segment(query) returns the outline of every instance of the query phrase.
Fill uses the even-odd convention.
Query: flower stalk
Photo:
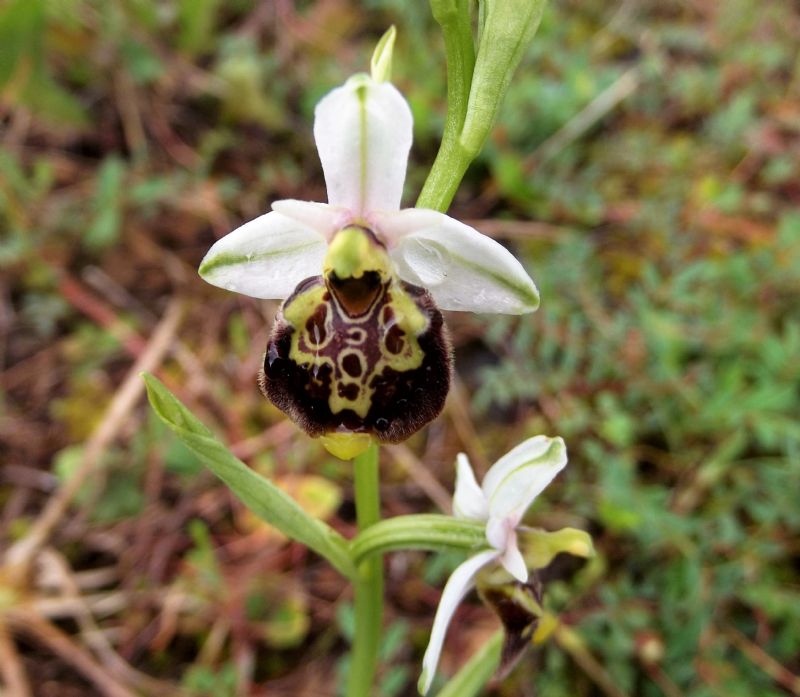
[[[347,697],[369,697],[375,677],[383,616],[383,555],[376,555],[358,563],[354,586],[355,631],[347,684]],[[373,444],[363,453],[354,458],[355,476],[355,497],[357,524],[361,533],[380,521],[379,464],[379,447]]]

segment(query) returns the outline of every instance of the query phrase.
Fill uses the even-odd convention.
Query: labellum
[[[535,575],[531,574],[527,583],[514,580],[501,583],[478,583],[477,587],[480,598],[500,619],[504,629],[504,639],[499,667],[495,677],[499,680],[504,679],[517,663],[530,643],[541,618],[542,584]]]
[[[426,290],[398,279],[384,246],[370,229],[353,225],[340,230],[331,241],[323,267],[323,275],[306,278],[284,302],[277,317],[267,347],[260,384],[264,394],[312,437],[321,437],[326,448],[334,454],[348,459],[364,451],[373,438],[381,442],[395,443],[404,440],[440,414],[449,388],[451,371],[451,347],[441,314]]]

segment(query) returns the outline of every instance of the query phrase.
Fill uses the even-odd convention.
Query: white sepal
[[[356,75],[348,80],[344,85],[328,93],[318,104],[315,111],[314,134],[326,181],[329,204],[349,209],[357,217],[372,211],[395,211],[399,209],[412,137],[413,121],[409,106],[397,89],[388,82],[378,83],[366,75]]]
[[[199,267],[199,273],[202,278],[213,285],[254,297],[268,299],[281,299],[290,295],[299,282],[307,277],[319,274],[327,246],[325,240],[318,232],[287,217],[273,211],[244,224],[216,242],[207,253]]]
[[[564,441],[560,437],[552,438],[537,436],[519,445],[492,466],[483,481],[483,490],[489,501],[490,516],[508,519],[516,526],[533,501],[566,465],[567,455]]]
[[[380,222],[379,230],[388,238],[391,254],[400,275],[406,281],[427,288],[441,309],[484,313],[521,314],[534,311],[539,306],[539,293],[534,283],[520,263],[505,247],[471,227],[439,212],[422,209],[407,209],[391,215],[376,216]]]
[[[422,661],[422,673],[418,682],[418,690],[423,696],[429,690],[435,674],[444,641],[447,628],[458,605],[474,585],[476,574],[485,566],[497,558],[499,553],[495,550],[486,550],[468,559],[456,568],[445,585],[434,620],[429,643]]]

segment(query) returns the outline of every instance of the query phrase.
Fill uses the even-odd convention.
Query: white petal
[[[510,538],[504,552],[499,561],[506,570],[520,582],[526,583],[528,579],[528,570],[524,559],[517,545],[516,532],[512,529]]]
[[[336,232],[350,222],[350,213],[345,209],[323,203],[290,199],[274,201],[271,206],[273,210],[284,216],[292,219],[304,227],[311,228],[323,236],[326,240],[330,240]]]
[[[456,517],[484,520],[488,517],[488,502],[482,490],[478,484],[471,466],[467,457],[464,453],[459,453],[457,457],[457,466],[455,492],[453,499],[453,510]]]
[[[428,289],[441,309],[490,313],[521,314],[533,311],[539,306],[539,296],[537,288],[520,263],[505,247],[474,229],[444,214],[429,210],[407,209],[392,215],[375,216],[379,226],[379,233],[383,234],[391,248],[391,254],[400,275],[405,280]]]
[[[489,501],[490,516],[512,520],[515,526],[532,502],[565,466],[567,462],[566,448],[562,439],[537,436],[522,443],[494,464],[484,479],[483,490]]]
[[[244,224],[215,243],[201,262],[199,269],[200,276],[211,284],[254,297],[269,299],[287,298],[302,279],[320,274],[327,244],[318,232],[276,212],[270,212]]]
[[[490,545],[500,552],[503,553],[508,547],[510,536],[514,529],[514,523],[505,518],[497,516],[493,516],[488,519],[486,530],[486,538]]]
[[[357,216],[363,216],[374,210],[398,211],[400,204],[409,150],[411,145],[413,124],[411,112],[404,98],[390,83],[377,83],[365,75],[357,75],[329,93],[318,103],[315,113],[314,134],[323,168],[330,205],[346,207]]]
[[[445,585],[434,620],[429,643],[422,661],[422,672],[418,684],[418,689],[421,694],[426,694],[433,680],[441,652],[447,628],[458,605],[473,586],[475,576],[480,569],[498,557],[498,552],[494,550],[486,550],[470,558],[456,568]]]
[[[486,540],[500,553],[499,560],[503,567],[513,576],[522,582],[526,582],[528,577],[527,567],[524,558],[519,549],[515,527],[518,522],[513,519],[494,516],[489,519],[486,529]]]

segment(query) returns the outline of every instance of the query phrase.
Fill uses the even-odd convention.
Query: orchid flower
[[[347,459],[363,451],[374,438],[383,442],[401,442],[441,412],[450,383],[451,348],[439,309],[518,314],[534,311],[539,303],[538,290],[519,262],[502,245],[441,212],[423,209],[399,209],[412,137],[412,115],[408,104],[388,78],[393,32],[373,57],[372,75],[358,74],[325,96],[317,105],[313,130],[327,186],[328,203],[281,199],[272,203],[272,211],[242,225],[213,245],[199,267],[200,276],[214,285],[258,298],[285,299],[271,335],[259,384],[266,396],[310,435],[319,438],[332,453]]]
[[[498,563],[520,583],[528,582],[528,570],[517,540],[517,530],[526,511],[540,493],[567,464],[567,455],[563,439],[536,436],[520,444],[496,462],[488,471],[480,487],[477,482],[469,461],[463,453],[457,456],[456,488],[453,503],[454,514],[459,517],[486,522],[486,539],[490,548],[479,552],[457,567],[446,583],[434,621],[428,646],[423,659],[423,668],[419,683],[419,692],[425,694],[430,688],[442,648],[447,628],[458,605],[475,584],[477,575],[487,564]]]

